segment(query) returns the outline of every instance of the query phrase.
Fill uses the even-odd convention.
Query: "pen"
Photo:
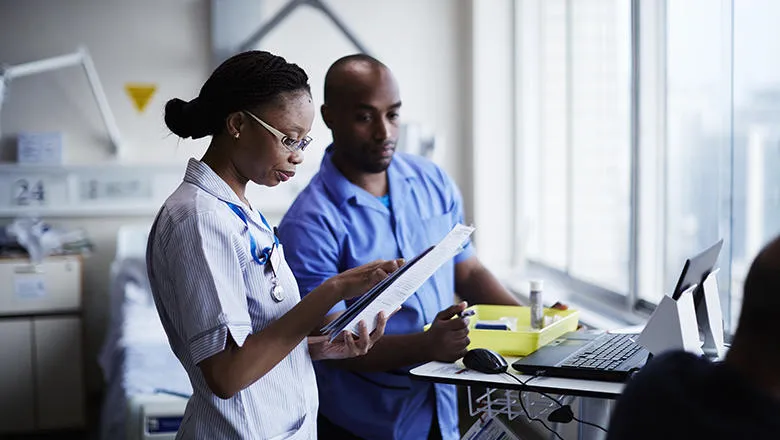
[[[459,317],[461,318],[465,318],[469,316],[471,316],[475,314],[474,310],[467,309],[459,313]]]

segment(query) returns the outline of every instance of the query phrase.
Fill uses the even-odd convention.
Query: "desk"
[[[441,383],[448,383],[458,385],[474,385],[495,388],[522,390],[526,390],[530,387],[532,391],[540,391],[557,394],[564,394],[573,396],[615,399],[621,394],[625,384],[621,383],[574,379],[532,376],[519,374],[511,368],[511,364],[519,358],[506,356],[506,360],[509,365],[507,372],[527,383],[528,387],[525,387],[517,381],[502,374],[487,374],[465,369],[461,361],[454,363],[430,362],[417,367],[410,371],[411,376],[417,379]]]
[[[470,387],[475,386],[487,388],[509,390],[540,391],[552,394],[559,394],[582,397],[577,418],[606,427],[611,410],[608,399],[615,399],[621,394],[625,384],[621,383],[574,379],[543,377],[524,375],[519,374],[512,369],[511,365],[518,357],[505,357],[509,365],[507,372],[525,382],[526,386],[504,374],[488,374],[466,369],[460,360],[454,363],[431,362],[418,366],[410,371],[410,375],[415,379],[440,383],[447,383],[469,387],[469,395],[471,395]],[[595,439],[604,437],[604,433],[596,428],[585,425],[579,423],[578,430],[578,439]]]

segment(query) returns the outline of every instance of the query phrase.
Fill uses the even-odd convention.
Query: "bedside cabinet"
[[[83,428],[85,424],[85,408],[83,358],[83,327],[81,311],[82,273],[82,262],[79,256],[53,256],[45,259],[41,264],[33,265],[27,259],[0,258],[0,358],[0,433],[69,428]]]

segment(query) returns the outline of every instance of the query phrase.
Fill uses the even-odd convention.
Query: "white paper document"
[[[463,245],[475,229],[474,227],[458,224],[438,243],[411,260],[373,288],[354,303],[338,318],[322,329],[324,333],[330,334],[332,340],[344,330],[348,330],[357,335],[359,321],[364,320],[370,333],[376,326],[375,318],[381,310],[388,316],[393,312],[445,263],[461,251]]]

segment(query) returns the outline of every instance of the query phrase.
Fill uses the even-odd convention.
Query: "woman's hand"
[[[336,359],[341,359],[355,357],[365,355],[368,351],[383,335],[387,319],[384,314],[384,312],[380,312],[376,319],[377,319],[375,330],[369,334],[366,324],[362,320],[358,323],[359,337],[356,339],[352,333],[348,331],[344,331],[330,343],[328,335],[320,336],[309,336],[308,340],[310,356],[313,360]]]
[[[341,299],[349,299],[364,294],[370,289],[404,264],[404,259],[396,259],[392,260],[378,260],[350,269],[330,278],[323,283],[323,287],[327,286],[328,289],[332,289],[340,295]]]

